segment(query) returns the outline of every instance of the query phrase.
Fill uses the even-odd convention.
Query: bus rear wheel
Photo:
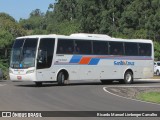
[[[65,74],[62,72],[60,72],[57,77],[57,81],[59,86],[65,85],[64,84],[65,78]]]
[[[126,71],[126,73],[125,73],[123,82],[126,84],[130,84],[133,83],[133,73],[130,71]]]

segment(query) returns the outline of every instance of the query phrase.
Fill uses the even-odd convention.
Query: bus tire
[[[65,74],[62,72],[60,72],[57,77],[57,81],[59,86],[65,85],[64,84],[65,78]]]
[[[157,70],[156,73],[157,76],[159,76],[160,74],[159,70]]]
[[[130,84],[133,83],[133,73],[130,71],[126,71],[124,75],[124,80],[122,81],[126,84]]]
[[[42,82],[35,82],[35,83],[37,87],[41,87],[42,86]]]

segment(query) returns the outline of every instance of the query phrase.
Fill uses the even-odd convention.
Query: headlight
[[[33,70],[28,70],[26,73],[26,74],[33,73],[35,71]]]

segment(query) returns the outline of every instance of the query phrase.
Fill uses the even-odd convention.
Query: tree
[[[8,31],[1,29],[0,30],[0,48],[4,48],[8,46],[10,46],[10,44],[11,44],[14,37],[12,36],[13,35],[8,32]]]
[[[10,16],[9,15],[4,13],[0,13],[0,22],[1,20],[0,25],[0,29],[3,29],[11,33],[13,37],[22,36],[26,34],[24,29]]]
[[[31,17],[44,16],[44,12],[43,14],[40,9],[36,9],[34,10],[30,13],[30,17]]]
[[[45,14],[40,11],[42,10],[38,9],[33,10],[30,14],[30,17],[27,19],[20,19],[19,23],[24,29],[28,31],[28,34],[35,34],[39,33],[39,34],[41,33],[42,34],[46,33],[46,27],[47,27],[45,18]]]
[[[4,77],[4,79],[9,79],[8,74],[9,60],[10,56],[9,58],[10,53],[9,52],[10,50],[14,39],[19,36],[25,35],[25,30],[16,22],[14,18],[9,15],[5,13],[0,13],[0,67],[3,71]]]

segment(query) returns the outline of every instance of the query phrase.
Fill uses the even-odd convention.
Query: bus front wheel
[[[122,81],[126,84],[130,84],[133,83],[133,73],[130,71],[126,71],[126,73],[124,75],[124,81]]]
[[[60,72],[57,77],[58,86],[59,85],[61,86],[64,85],[65,78],[65,74],[62,72]]]

